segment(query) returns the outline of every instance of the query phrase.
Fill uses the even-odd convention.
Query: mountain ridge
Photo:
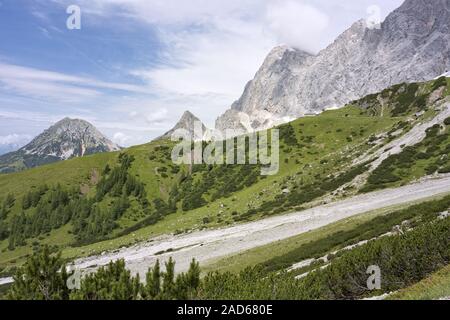
[[[420,0],[407,0],[383,21],[380,28],[369,29],[364,20],[357,21],[331,44],[314,56],[300,50],[284,46],[274,48],[268,56],[254,78],[247,84],[241,97],[222,115],[216,121],[216,128],[223,131],[227,129],[237,129],[249,131],[265,129],[277,124],[301,117],[309,113],[316,113],[331,108],[341,107],[349,102],[403,82],[411,82],[428,81],[450,70],[450,0],[438,0],[431,3]],[[277,55],[280,59],[271,59],[272,55]]]

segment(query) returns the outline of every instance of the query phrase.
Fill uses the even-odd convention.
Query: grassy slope
[[[57,243],[66,248],[63,255],[69,258],[95,253],[145,240],[156,235],[205,227],[214,228],[233,224],[232,213],[236,211],[241,213],[251,208],[256,208],[264,201],[272,198],[281,192],[287,181],[292,184],[313,182],[315,174],[326,175],[335,172],[337,166],[344,168],[346,164],[344,158],[353,152],[361,152],[367,148],[364,142],[370,135],[386,131],[401,119],[386,117],[372,117],[361,115],[360,109],[355,107],[347,107],[343,109],[326,112],[316,117],[300,119],[292,123],[299,141],[305,136],[315,136],[314,142],[304,144],[306,148],[290,150],[286,147],[281,152],[281,168],[278,174],[261,180],[255,185],[235,193],[230,197],[218,200],[198,209],[187,212],[180,211],[167,217],[157,224],[144,228],[125,236],[78,248],[67,246],[73,238],[67,230],[58,232],[58,241],[51,241],[56,239],[53,231],[48,242]],[[92,171],[101,172],[106,163],[115,164],[117,153],[97,155],[71,160],[37,168],[19,173],[0,176],[0,196],[12,192],[18,200],[13,209],[13,214],[20,212],[20,200],[23,194],[33,187],[45,182],[50,185],[60,183],[64,186],[78,186],[91,184]],[[149,160],[149,155],[154,153],[154,147],[171,142],[153,142],[149,144],[130,148],[126,152],[135,156],[136,160],[133,164],[131,172],[145,182],[149,200],[160,196],[164,198],[175,182],[173,177],[163,178],[156,173],[156,169],[169,164],[155,160]],[[26,255],[31,253],[31,245],[10,252],[6,252],[7,241],[0,242],[0,265],[14,265],[22,262]],[[125,228],[134,224],[139,215],[130,210],[119,222]],[[346,140],[354,132],[359,133],[350,143]],[[202,221],[204,217],[210,217],[211,223],[204,225]],[[319,163],[326,158],[330,161],[326,164]],[[30,239],[29,244],[39,239]],[[290,159],[287,164],[284,159]],[[365,130],[359,135],[361,129]],[[256,216],[251,219],[261,218]]]
[[[103,153],[55,163],[12,174],[5,174],[0,176],[0,195],[5,196],[9,193],[13,193],[16,197],[20,197],[32,188],[40,185],[46,183],[50,185],[59,183],[63,186],[78,186],[88,182],[94,169],[101,171],[106,164],[114,159],[117,153]]]
[[[281,167],[278,175],[271,176],[250,187],[236,193],[230,197],[218,200],[198,209],[187,212],[178,212],[167,217],[156,225],[149,226],[122,237],[78,248],[68,248],[64,252],[65,257],[70,258],[98,252],[132,244],[161,234],[183,230],[195,229],[206,227],[203,223],[202,219],[207,216],[211,218],[211,223],[207,227],[216,228],[233,224],[232,215],[233,211],[242,212],[251,207],[256,207],[264,201],[281,192],[284,185],[283,181],[288,177],[293,177],[297,180],[310,180],[318,168],[325,172],[331,172],[336,168],[331,164],[321,166],[320,161],[328,155],[337,153],[341,150],[339,146],[345,145],[344,149],[355,148],[366,138],[372,133],[384,131],[399,120],[398,119],[365,117],[360,115],[360,111],[355,108],[350,108],[325,113],[319,117],[296,120],[293,125],[297,133],[301,128],[305,135],[316,135],[315,145],[319,145],[318,154],[303,153],[293,157],[292,153],[287,154],[281,151]],[[363,125],[367,131],[363,137],[351,143],[344,143],[351,132]],[[298,169],[303,168],[305,164],[311,164],[312,168],[304,171]],[[293,162],[296,157],[300,160],[300,164]],[[291,158],[289,163],[284,162],[284,158]],[[336,132],[339,128],[342,132]],[[260,217],[252,217],[257,220]]]
[[[282,147],[280,172],[275,176],[270,176],[249,187],[235,193],[228,197],[209,203],[205,206],[188,212],[179,211],[167,217],[155,225],[143,228],[131,234],[117,238],[78,248],[69,247],[73,237],[69,234],[70,226],[54,231],[44,239],[30,239],[28,243],[35,241],[43,243],[56,243],[63,248],[65,257],[72,258],[132,244],[160,234],[184,231],[208,227],[213,228],[234,224],[232,212],[244,213],[250,209],[257,209],[264,201],[271,200],[285,188],[307,185],[342,170],[346,170],[351,160],[361,154],[369,148],[366,142],[370,136],[389,131],[399,122],[405,119],[405,116],[393,117],[386,113],[369,116],[358,107],[348,106],[343,109],[325,112],[317,117],[303,118],[291,123],[301,147]],[[20,197],[31,188],[46,183],[50,185],[60,183],[64,186],[73,187],[88,186],[91,194],[96,190],[91,176],[93,171],[100,172],[107,163],[114,165],[118,153],[109,153],[80,158],[41,167],[19,173],[0,176],[0,198],[11,192],[18,199],[11,214],[20,212]],[[170,159],[149,159],[159,145],[172,143],[159,141],[127,149],[126,152],[135,156],[136,160],[130,171],[145,183],[149,200],[160,197],[167,201],[168,192],[176,183],[177,177],[172,175],[164,179],[158,172],[158,168],[170,166]],[[9,252],[5,250],[8,241],[2,241],[0,245],[0,267],[18,265],[31,251],[31,245]],[[143,218],[132,206],[119,222],[122,229],[131,226]],[[253,215],[250,220],[259,219],[262,215]],[[209,217],[210,222],[203,224],[204,217]],[[307,137],[314,137],[310,142]]]
[[[449,265],[420,282],[408,288],[402,290],[388,297],[388,300],[434,300],[443,298],[450,297],[450,265]]]

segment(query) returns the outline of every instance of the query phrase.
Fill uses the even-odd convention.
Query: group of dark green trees
[[[365,109],[371,114],[377,114],[375,109],[379,108],[380,104],[378,99],[380,95],[384,100],[389,99],[391,115],[395,117],[413,113],[419,111],[425,111],[427,108],[427,102],[431,94],[437,90],[448,85],[447,77],[440,77],[433,82],[430,87],[425,87],[418,83],[403,83],[395,85],[382,91],[381,94],[372,94],[351,103],[354,104],[359,105]]]
[[[70,189],[64,188],[59,184],[53,187],[42,185],[30,191],[23,196],[22,201],[21,212],[12,216],[7,224],[7,217],[16,200],[12,195],[8,196],[0,209],[0,239],[9,238],[9,249],[12,250],[17,247],[25,245],[27,239],[39,237],[72,222],[72,230],[79,244],[87,243],[105,238],[117,227],[117,222],[131,205],[130,199],[135,199],[147,215],[151,215],[152,211],[148,202],[144,184],[128,172],[135,157],[122,153],[119,157],[119,165],[111,169],[108,164],[105,169],[97,187],[95,196],[91,197],[81,194],[79,189]]]
[[[156,300],[191,299],[195,297],[200,284],[200,269],[198,263],[193,260],[187,273],[175,274],[175,262],[170,258],[165,264],[165,271],[161,270],[159,261],[147,272],[145,284],[140,281],[139,275],[133,276],[125,267],[125,263],[122,259],[111,263],[95,272],[83,277],[67,270],[60,253],[52,254],[48,247],[43,247],[40,251],[31,256],[23,267],[19,268],[14,277],[14,283],[7,294],[7,299],[18,300],[149,300]],[[80,276],[80,279],[75,279],[74,276]]]
[[[165,271],[161,271],[159,262],[146,273],[145,285],[138,276],[132,276],[125,266],[124,261],[113,262],[94,273],[82,278],[79,289],[69,290],[66,284],[72,274],[67,271],[59,255],[51,255],[47,248],[29,258],[28,262],[18,270],[14,282],[8,294],[9,299],[78,299],[93,300],[182,299],[297,299],[359,299],[365,297],[394,291],[412,285],[450,263],[450,218],[440,218],[421,224],[411,231],[389,237],[383,237],[351,250],[346,251],[325,268],[314,271],[300,279],[294,279],[295,274],[284,272],[269,272],[261,265],[247,269],[237,274],[216,272],[210,273],[201,279],[199,264],[193,261],[188,272],[175,275],[175,264],[171,258],[165,264]],[[382,289],[373,292],[367,287],[368,267],[375,265],[380,268]]]
[[[14,205],[15,201],[14,195],[10,194],[9,194],[3,202],[4,203],[0,203],[0,241],[8,238],[9,234],[9,230],[8,225],[6,221],[7,218],[9,213]]]
[[[210,201],[214,201],[218,199],[228,197],[234,192],[241,190],[254,184],[261,179],[260,172],[260,167],[256,165],[194,165],[192,169],[192,174],[181,177],[179,184],[172,189],[171,194],[172,201],[176,203],[180,203],[182,211],[187,211],[202,207]]]

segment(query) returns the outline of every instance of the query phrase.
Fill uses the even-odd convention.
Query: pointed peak
[[[188,110],[184,112],[180,120],[181,121],[183,119],[198,119],[193,113]]]
[[[291,52],[291,53],[295,53],[307,56],[314,55],[303,50],[299,49],[283,44],[273,48],[267,56],[265,61],[270,61],[282,59],[285,54]]]
[[[294,49],[286,45],[280,45],[275,47],[270,51],[269,56],[277,55],[281,55],[283,54],[287,51],[293,51]]]
[[[203,122],[190,111],[185,111],[180,119],[172,129],[167,132],[162,136],[155,140],[166,139],[170,139],[173,133],[179,130],[184,130],[188,132],[195,140],[203,140],[203,134],[208,131],[207,127],[203,123]],[[201,136],[199,135],[201,134],[194,131],[200,127],[203,132]]]

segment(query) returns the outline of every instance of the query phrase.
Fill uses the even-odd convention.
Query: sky
[[[239,98],[247,82],[251,80],[266,56],[274,46],[283,44],[314,53],[324,48],[358,19],[383,18],[401,4],[402,0],[81,0],[0,0],[0,154],[22,146],[51,125],[64,117],[79,118],[89,121],[113,141],[123,146],[146,143],[170,129],[177,122],[184,111],[190,110],[208,126],[213,128],[215,119]],[[74,5],[80,9],[80,28],[67,28],[67,22],[73,11],[67,12],[68,7]]]

